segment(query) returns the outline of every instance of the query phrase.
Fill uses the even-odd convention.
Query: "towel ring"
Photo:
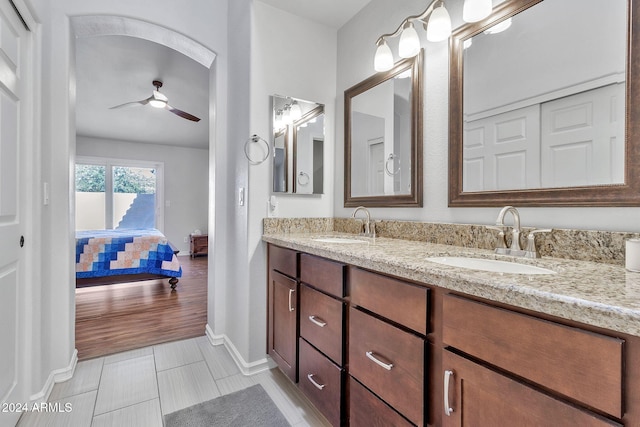
[[[300,171],[298,175],[298,177],[297,181],[299,185],[304,186],[308,185],[310,181],[310,176],[306,172]]]
[[[259,136],[254,134],[245,142],[244,147],[244,153],[248,160],[251,165],[257,165],[263,163],[269,157],[270,147],[268,142]],[[263,158],[259,160],[253,160],[249,153],[249,148],[251,143],[257,144],[258,143],[263,143],[265,147],[265,153]]]
[[[385,172],[388,176],[392,176],[397,175],[400,171],[400,160],[398,156],[393,154],[394,153],[390,153],[386,161],[385,162]],[[394,161],[394,165],[397,161],[398,167],[393,171],[392,172],[389,168],[389,163],[390,161]]]

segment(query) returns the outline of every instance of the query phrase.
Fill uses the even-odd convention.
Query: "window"
[[[147,228],[163,229],[163,163],[158,163],[98,158],[78,158],[75,171],[76,203],[76,230],[105,229]]]

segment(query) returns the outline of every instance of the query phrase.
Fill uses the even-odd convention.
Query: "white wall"
[[[38,322],[33,326],[31,347],[39,351],[30,369],[34,372],[30,388],[34,393],[40,391],[53,371],[67,367],[72,359],[74,347],[75,323],[73,244],[73,161],[76,151],[75,128],[74,40],[69,17],[87,15],[107,15],[124,16],[156,24],[175,31],[193,39],[218,54],[214,63],[215,80],[210,84],[210,92],[216,95],[212,105],[212,144],[227,144],[227,80],[228,70],[227,39],[227,0],[193,0],[187,4],[168,0],[157,0],[151,8],[149,2],[133,2],[126,0],[115,0],[107,2],[89,2],[82,0],[29,0],[41,26],[35,29],[41,42],[41,81],[42,143],[40,148],[42,180],[50,184],[51,204],[42,208],[42,282],[39,286],[41,291],[42,308]],[[218,174],[226,174],[226,158],[216,158],[210,169]],[[226,192],[216,192],[211,204],[226,205]],[[225,278],[225,270],[219,270],[210,277],[210,285]],[[210,177],[211,188],[218,189],[217,183]],[[220,234],[220,245],[225,243],[224,233]]]
[[[244,254],[237,252],[235,276],[227,290],[227,331],[246,361],[254,362],[264,358],[266,346],[266,246],[261,241],[263,218],[267,216],[267,202],[272,188],[271,159],[259,165],[249,166],[242,152],[242,146],[250,135],[256,134],[270,141],[272,108],[270,96],[275,94],[313,101],[325,105],[325,183],[323,195],[277,195],[278,215],[285,217],[311,216],[320,217],[333,216],[333,153],[336,53],[336,30],[302,19],[254,0],[250,22],[237,27],[237,19],[233,19],[234,34],[244,34],[243,29],[251,27],[250,49],[243,39],[234,41],[236,53],[243,52],[236,61],[244,61],[250,71],[250,76],[241,75],[232,77],[230,89],[243,93],[249,89],[245,76],[250,78],[250,105],[237,105],[230,114],[242,116],[250,112],[250,126],[229,130],[235,133],[231,139],[240,150],[233,190],[234,197],[240,186],[247,187],[246,207],[238,208],[234,198],[238,216],[234,221],[245,221],[246,229],[234,226],[236,240],[246,247]],[[243,8],[234,0],[230,9]]]
[[[176,246],[182,253],[189,253],[189,243],[184,241],[193,230],[198,229],[204,233],[208,233],[208,150],[200,149],[112,140],[81,136],[77,135],[76,155],[159,162],[164,163],[164,198],[165,202],[164,213],[164,233],[172,244]]]
[[[371,208],[372,216],[377,219],[393,219],[461,223],[494,224],[499,208],[448,208],[448,46],[447,42],[433,43],[427,41],[424,32],[420,32],[425,52],[424,87],[424,141],[424,208]],[[394,31],[405,17],[423,12],[426,2],[419,0],[372,0],[359,14],[338,31],[338,64],[336,99],[336,157],[334,209],[336,217],[346,217],[353,211],[343,207],[343,139],[344,90],[373,74],[373,57],[377,38],[382,34]],[[551,227],[640,232],[640,208],[520,208],[523,225],[545,228]],[[462,0],[447,0],[446,5],[455,27],[461,24]],[[393,51],[397,53],[397,37],[390,45]]]

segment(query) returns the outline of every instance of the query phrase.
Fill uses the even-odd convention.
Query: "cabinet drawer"
[[[349,373],[372,391],[414,423],[418,425],[424,425],[424,411],[425,403],[424,384],[425,340],[415,335],[411,334],[351,307],[349,314]]]
[[[536,390],[521,382],[517,381],[448,351],[443,351],[443,377],[438,378],[445,381],[444,396],[445,405],[453,411],[444,415],[442,425],[446,427],[458,427],[471,424],[480,426],[503,427],[522,426],[587,427],[622,427],[620,424],[569,404]]]
[[[274,245],[269,245],[268,255],[269,259],[269,268],[276,270],[291,277],[297,277],[297,258],[298,253],[294,250],[282,248]]]
[[[301,282],[308,284],[329,294],[339,297],[344,297],[344,265],[340,263],[331,261],[308,254],[302,254],[300,258],[300,278]]]
[[[613,338],[502,309],[453,295],[446,295],[443,300],[443,342],[466,353],[575,400],[619,418],[623,416],[622,397],[623,353],[623,340]]]
[[[341,412],[342,370],[310,345],[304,339],[299,338],[299,381],[298,386],[309,399],[314,404],[333,426],[340,426],[342,417]]]
[[[410,427],[413,425],[405,419],[385,403],[369,391],[357,381],[350,377],[349,380],[349,425],[355,427],[361,426],[366,427],[370,427],[374,426],[379,427],[397,426],[402,427]]]
[[[352,304],[357,305],[416,331],[424,335],[428,332],[427,324],[428,314],[428,298],[429,288],[414,285],[381,275],[350,267],[348,278],[349,287]]]
[[[343,365],[343,349],[342,345],[343,333],[343,310],[344,304],[340,301],[330,297],[304,285],[300,285],[300,335],[339,365]]]

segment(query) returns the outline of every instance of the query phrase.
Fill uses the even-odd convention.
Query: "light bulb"
[[[411,22],[407,22],[404,27],[400,37],[399,45],[398,50],[399,56],[403,58],[410,58],[415,56],[419,53],[420,49],[420,42],[419,37],[412,23]]]
[[[432,42],[437,42],[445,40],[451,35],[452,28],[449,14],[444,6],[443,2],[441,6],[433,10],[429,19],[427,26],[427,39]]]
[[[290,116],[292,121],[296,121],[300,119],[302,116],[302,112],[301,108],[297,102],[298,101],[293,101],[290,111]]]
[[[391,50],[387,44],[383,39],[378,45],[374,58],[374,67],[375,71],[380,72],[387,71],[393,68],[394,63],[393,56]]]
[[[492,0],[465,0],[463,7],[463,20],[466,22],[476,22],[481,20],[485,18],[491,14],[492,10]]]

